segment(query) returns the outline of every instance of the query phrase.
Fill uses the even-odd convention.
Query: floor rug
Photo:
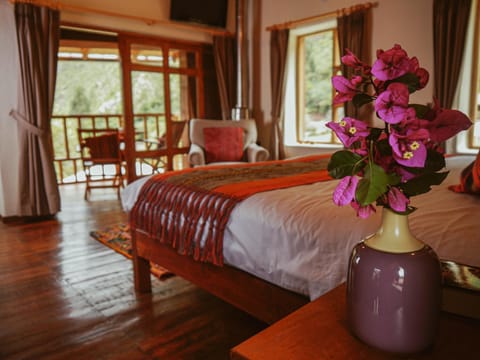
[[[104,229],[90,232],[90,236],[104,245],[123,255],[128,259],[132,259],[132,250],[131,237],[128,224],[115,224],[117,225],[110,226]],[[151,273],[161,280],[174,276],[174,274],[168,270],[156,264],[151,263]]]

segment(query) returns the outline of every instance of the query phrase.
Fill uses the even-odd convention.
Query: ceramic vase
[[[408,354],[421,352],[433,344],[437,332],[441,303],[441,290],[442,282],[440,262],[436,254],[430,247],[419,240],[411,233],[408,223],[408,216],[398,214],[385,208],[382,214],[382,224],[378,231],[355,246],[350,257],[347,280],[347,316],[351,332],[362,341],[376,348],[393,353]]]

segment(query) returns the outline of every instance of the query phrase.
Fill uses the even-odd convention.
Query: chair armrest
[[[195,166],[200,166],[205,165],[205,155],[203,149],[198,145],[194,143],[191,143],[188,155],[188,161],[190,165],[190,166],[194,167]]]
[[[248,162],[257,162],[264,161],[268,160],[269,156],[269,151],[266,149],[254,143],[248,145],[246,149]]]

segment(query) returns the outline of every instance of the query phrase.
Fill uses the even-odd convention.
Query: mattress
[[[331,199],[338,180],[323,182],[255,194],[239,203],[233,210],[225,231],[223,244],[224,262],[282,287],[307,296],[313,300],[345,281],[349,254],[354,245],[376,230],[380,224],[382,207],[377,208],[377,213],[366,219],[357,218],[351,207],[336,207]],[[434,249],[440,258],[480,268],[480,197],[467,194],[459,194],[448,190],[448,186],[459,182],[460,171],[474,160],[474,156],[456,156],[447,158],[447,169],[451,170],[447,178],[440,186],[436,186],[428,193],[412,198],[412,205],[418,208],[409,218],[412,233]],[[122,207],[128,212],[133,206],[141,188],[148,178],[142,178],[127,186],[122,193]]]

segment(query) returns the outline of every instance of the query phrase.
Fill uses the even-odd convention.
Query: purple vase
[[[406,252],[390,252],[376,249],[369,246],[368,239],[357,244],[351,253],[347,281],[347,315],[350,328],[354,335],[369,345],[388,352],[407,354],[420,352],[432,345],[436,337],[441,304],[441,287],[442,283],[440,263],[436,254],[429,246],[423,244],[420,249]],[[392,228],[385,224],[385,218],[379,231],[383,237],[387,237]],[[388,216],[394,218],[400,215],[389,212]],[[405,216],[398,221],[408,223]],[[393,238],[400,233],[397,227],[397,232],[392,234]]]

